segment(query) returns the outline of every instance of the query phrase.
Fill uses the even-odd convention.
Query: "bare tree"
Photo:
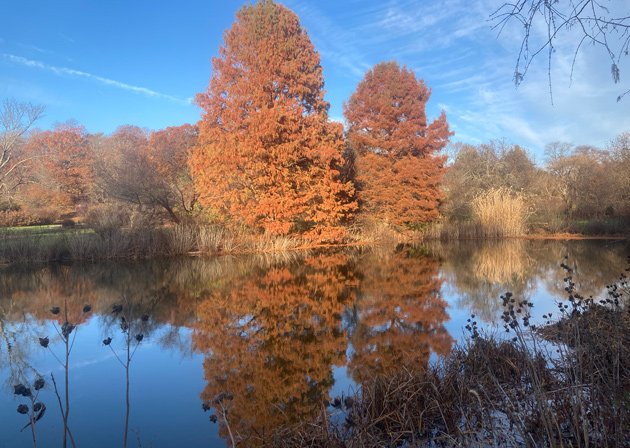
[[[523,36],[515,67],[514,81],[517,86],[522,82],[533,60],[541,54],[547,55],[547,63],[550,95],[553,102],[551,75],[552,58],[555,48],[554,44],[561,35],[577,30],[571,73],[572,78],[576,59],[580,50],[585,43],[601,48],[611,60],[611,72],[614,83],[620,82],[620,61],[622,56],[628,56],[630,47],[630,9],[621,13],[611,11],[611,7],[623,3],[612,0],[515,0],[504,4],[491,14],[490,19],[495,23],[494,28],[500,32],[509,24],[515,21],[522,25]],[[533,28],[540,22],[545,28],[544,34],[540,38]],[[630,93],[630,89],[618,95],[617,101],[621,100],[626,94]]]
[[[97,181],[105,196],[126,203],[143,208],[148,211],[164,211],[173,223],[180,223],[182,218],[190,215],[194,210],[197,198],[186,162],[188,151],[197,140],[197,131],[195,127],[188,125],[173,127],[149,134],[142,129],[132,126],[122,126],[111,136],[103,140],[101,154],[96,164]]]
[[[25,135],[37,120],[42,117],[44,110],[43,106],[29,103],[21,103],[12,99],[5,99],[0,108],[0,198],[7,198],[22,182],[22,177],[20,174],[21,167],[33,158],[19,153],[19,149]]]

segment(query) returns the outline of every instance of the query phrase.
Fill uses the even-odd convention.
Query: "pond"
[[[245,446],[255,446],[278,426],[315,416],[327,400],[353,391],[362,380],[402,368],[421,369],[466,337],[467,319],[472,317],[484,331],[502,331],[500,295],[508,291],[533,303],[532,321],[542,321],[542,315],[556,309],[556,299],[564,299],[564,272],[559,266],[567,255],[579,290],[585,296],[600,296],[625,267],[630,248],[628,241],[543,241],[509,240],[483,243],[464,242],[418,246],[374,247],[256,256],[170,259],[132,262],[5,267],[0,270],[0,447],[33,447],[33,434],[28,424],[34,401],[44,403],[46,411],[35,425],[36,446],[63,446],[64,420],[60,408],[68,409],[67,422],[77,447],[113,447],[126,445],[131,447],[230,446],[230,433]],[[30,394],[14,394],[19,383],[30,389]],[[30,408],[25,415],[15,411],[22,403]],[[65,380],[68,373],[67,398]]]

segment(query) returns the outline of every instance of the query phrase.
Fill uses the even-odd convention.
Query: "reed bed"
[[[450,240],[475,239],[493,239],[511,237],[519,237],[526,234],[529,211],[525,199],[522,195],[505,188],[498,188],[482,192],[472,200],[472,219],[468,221],[438,221],[429,225],[423,236],[427,239]]]
[[[472,204],[473,213],[476,221],[481,228],[481,232],[484,236],[494,238],[522,236],[525,232],[528,213],[526,202],[522,195],[515,193],[508,189],[502,188],[491,189],[478,195],[473,199]]]
[[[409,240],[409,235],[403,234],[391,226],[384,222],[373,222],[365,221],[349,229],[348,234],[348,240],[357,244],[375,244],[400,242]]]

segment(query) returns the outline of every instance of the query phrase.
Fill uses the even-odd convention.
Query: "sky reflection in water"
[[[15,411],[18,405],[29,401],[13,395],[13,385],[32,383],[40,373],[48,383],[39,395],[48,412],[36,425],[39,446],[60,446],[64,427],[50,380],[51,371],[59,381],[65,372],[50,352],[62,355],[64,345],[52,326],[63,322],[49,311],[52,306],[67,306],[70,322],[79,323],[70,362],[70,427],[78,446],[109,447],[122,445],[125,414],[125,369],[102,340],[112,336],[112,347],[120,357],[126,349],[119,315],[151,316],[141,329],[143,337],[129,366],[130,420],[127,446],[163,447],[182,446],[226,446],[229,436],[225,424],[209,421],[226,409],[231,429],[243,446],[256,446],[277,427],[317,415],[323,401],[352,390],[355,384],[376,374],[392,372],[404,365],[417,370],[448,350],[461,336],[470,315],[491,331],[502,310],[499,296],[507,291],[534,302],[533,323],[556,308],[554,299],[564,297],[564,273],[558,265],[568,254],[581,294],[597,296],[625,267],[625,258],[630,250],[627,242],[577,241],[515,241],[489,243],[369,248],[267,257],[262,256],[179,259],[125,263],[51,265],[25,269],[6,267],[0,273],[0,447],[32,446],[30,430],[19,431],[29,419]],[[51,351],[39,346],[38,337],[49,336]],[[124,304],[124,312],[117,316],[111,312],[114,304]],[[91,313],[82,314],[84,304],[92,304]]]

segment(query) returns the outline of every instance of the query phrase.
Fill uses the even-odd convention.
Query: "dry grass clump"
[[[185,254],[196,250],[198,245],[200,234],[200,228],[197,226],[182,224],[178,224],[170,229],[169,244],[174,254]]]
[[[230,253],[234,251],[236,245],[233,234],[229,233],[224,227],[216,225],[208,225],[206,226],[202,226],[198,229],[197,238],[197,248],[200,252],[210,254],[224,252]]]
[[[261,253],[269,253],[293,251],[305,246],[306,243],[299,237],[286,235],[271,235],[265,234],[263,235],[253,237],[246,242],[246,247],[248,252]]]
[[[475,221],[480,227],[479,233],[486,237],[492,237],[496,238],[522,236],[525,232],[528,213],[526,202],[522,195],[515,193],[508,189],[502,188],[496,188],[484,192],[476,196],[472,202],[472,209]]]
[[[472,219],[465,221],[438,221],[431,223],[423,233],[424,239],[453,240],[498,238],[523,236],[526,232],[526,225],[529,215],[527,204],[524,196],[505,188],[496,188],[479,193],[472,201]]]
[[[404,234],[397,230],[387,223],[381,221],[377,222],[365,220],[354,227],[348,230],[348,240],[355,243],[362,244],[372,244],[389,243],[409,240],[412,236],[408,234]]]
[[[477,223],[468,221],[458,222],[437,221],[432,223],[431,223],[423,234],[423,238],[430,240],[451,241],[483,238],[483,234],[481,232],[481,228]]]

